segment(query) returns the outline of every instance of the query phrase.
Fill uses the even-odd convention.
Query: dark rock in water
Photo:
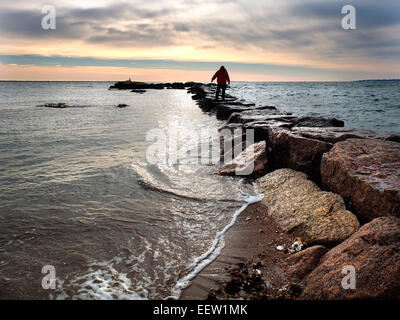
[[[184,83],[184,84],[186,88],[189,88],[200,85],[203,83],[193,82],[188,82]]]
[[[395,217],[382,217],[376,219],[360,228],[355,234],[331,250],[323,256],[318,267],[313,270],[305,279],[303,292],[299,298],[308,300],[347,299],[400,299],[400,219]],[[343,288],[343,282],[347,285],[351,284],[349,280],[344,278],[349,271],[343,272],[345,265],[354,268],[355,274],[355,288]]]
[[[210,99],[202,99],[198,101],[198,104],[201,109],[206,112],[208,112],[212,110],[216,107],[216,104],[214,100]]]
[[[322,257],[328,250],[326,247],[320,245],[316,245],[294,254],[290,256],[282,263],[283,265],[282,269],[284,270],[288,277],[291,281],[298,282],[304,278],[308,274],[317,267]]]
[[[207,89],[205,85],[201,84],[199,85],[195,85],[191,87],[188,89],[188,93],[189,93],[193,94],[192,99],[195,100],[199,100],[206,99],[207,95],[208,93],[209,95],[209,90]]]
[[[251,110],[276,110],[276,108],[275,107],[267,106],[257,107],[247,104],[243,104],[239,102],[236,103],[233,102],[229,103],[222,103],[217,105],[217,119],[224,120],[228,120],[232,113],[238,113]]]
[[[127,89],[135,90],[158,89],[184,89],[194,87],[199,87],[202,85],[199,83],[191,82],[183,83],[179,82],[169,83],[151,83],[131,81],[121,81],[123,82],[118,82],[111,86],[110,89],[129,90]]]
[[[132,91],[130,92],[137,93],[141,94],[146,93],[146,90],[142,89],[132,89],[134,90],[130,90]]]
[[[180,83],[176,82],[175,83],[169,84],[166,85],[166,88],[169,89],[186,89],[186,85],[184,83]]]
[[[128,105],[124,104],[120,104],[115,107],[120,108],[124,108],[128,107]]]
[[[340,120],[338,120],[334,118],[329,118],[329,119],[318,117],[301,117],[295,120],[294,122],[295,126],[300,127],[344,127],[344,122]]]
[[[157,84],[153,83],[137,82],[128,81],[124,81],[122,82],[118,82],[111,86],[110,89],[128,90],[132,90],[136,89],[138,90],[153,89],[163,89],[167,86],[166,85],[161,83]]]
[[[241,112],[249,109],[247,108],[249,107],[235,105],[225,104],[219,104],[217,107],[217,119],[221,120],[225,120],[229,118],[230,115],[235,112]]]
[[[320,178],[320,166],[322,155],[333,147],[333,144],[319,140],[307,138],[288,130],[277,127],[270,127],[268,140],[271,151],[271,164],[274,169],[285,168],[289,168],[307,173],[314,181],[319,182]]]
[[[66,105],[68,104],[62,103],[56,103],[58,104],[48,103],[50,104],[40,105],[36,106],[38,107],[55,108],[67,108],[71,106]]]
[[[377,217],[391,215],[400,217],[400,143],[376,139],[349,139],[349,140],[337,143],[331,151],[323,156],[321,164],[321,171],[322,183],[324,187],[343,196],[345,200],[349,202],[354,213],[364,221],[369,221]]]

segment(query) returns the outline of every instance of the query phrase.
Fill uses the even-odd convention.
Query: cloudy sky
[[[379,78],[400,78],[400,0],[287,0],[283,1],[269,0],[109,0],[46,0],[0,0],[0,79],[31,80],[119,80],[131,77],[138,80],[169,81],[209,81],[213,71],[223,64],[229,69],[233,80],[259,81],[348,80]],[[356,8],[357,30],[344,30],[341,25],[343,5],[351,4]],[[56,30],[42,30],[43,6],[47,4],[53,5],[56,10]]]

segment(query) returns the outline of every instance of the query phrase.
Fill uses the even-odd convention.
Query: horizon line
[[[400,81],[400,78],[377,78],[375,79],[368,79],[346,80],[283,80],[277,81],[267,80],[263,81],[255,80],[237,80],[231,82],[233,83],[243,82],[262,83],[269,82],[273,83],[282,82],[337,82],[352,82],[375,81]],[[0,82],[112,82],[114,83],[122,81],[129,81],[127,80],[121,80],[117,81],[113,80],[25,80],[21,79],[15,80],[6,80],[0,79]],[[131,81],[133,82],[156,83],[187,83],[191,82],[200,83],[211,83],[208,81],[181,81],[172,80],[168,81]]]

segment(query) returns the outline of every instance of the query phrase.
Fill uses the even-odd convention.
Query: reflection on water
[[[191,164],[168,164],[152,165],[145,160],[146,151],[151,142],[146,142],[146,133],[151,129],[160,128],[166,131],[176,128],[181,132],[189,132],[212,126],[216,128],[220,125],[215,118],[202,113],[186,92],[173,90],[155,91],[138,96],[130,92],[108,91],[106,83],[96,83],[86,87],[79,84],[33,84],[10,85],[0,90],[8,92],[10,101],[14,101],[10,92],[22,96],[19,103],[12,106],[3,102],[0,108],[1,117],[0,146],[3,151],[0,157],[1,203],[0,266],[3,277],[0,281],[0,297],[71,299],[117,299],[164,298],[180,292],[176,288],[177,281],[189,274],[202,261],[201,257],[212,247],[218,233],[230,223],[236,211],[244,205],[248,197],[255,194],[253,184],[214,175],[215,167],[211,165]],[[56,267],[58,288],[54,291],[46,291],[41,288],[41,270],[44,265],[52,265]],[[65,102],[70,105],[90,105],[86,108],[57,109],[35,108],[35,105],[48,102]],[[113,107],[123,102],[131,106],[123,110]],[[179,142],[180,148],[193,141],[181,138]]]

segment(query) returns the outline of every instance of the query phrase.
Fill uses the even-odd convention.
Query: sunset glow
[[[43,30],[41,23],[44,16],[42,10],[44,1],[2,0],[0,8],[0,80],[120,80],[129,77],[145,81],[209,81],[210,75],[221,63],[231,70],[233,80],[255,81],[350,80],[376,78],[396,78],[400,72],[400,44],[398,38],[400,31],[400,5],[397,1],[387,0],[378,2],[370,0],[353,1],[357,14],[357,30],[344,30],[341,25],[343,3],[336,1],[295,0],[282,3],[270,0],[262,1],[231,0],[179,1],[158,0],[150,2],[138,1],[92,1],[88,2],[59,0],[54,2],[57,26],[55,30]],[[87,59],[83,65],[81,59]]]

